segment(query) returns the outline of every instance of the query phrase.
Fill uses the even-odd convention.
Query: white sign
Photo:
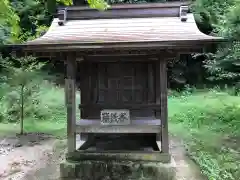
[[[124,110],[124,109],[122,110],[102,110],[101,113],[101,119],[100,123],[103,125],[129,125],[130,123],[130,115],[129,110]]]

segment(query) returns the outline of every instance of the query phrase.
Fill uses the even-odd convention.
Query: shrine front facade
[[[159,99],[160,93],[157,93],[156,84],[160,79],[160,75],[156,79],[156,74],[159,70],[160,66],[158,61],[148,60],[140,55],[135,57],[142,61],[134,60],[130,61],[126,61],[127,58],[120,55],[117,57],[108,57],[110,56],[103,57],[113,62],[102,62],[97,58],[98,62],[87,62],[82,64],[84,68],[80,70],[80,77],[79,83],[84,86],[87,90],[81,91],[81,103],[79,106],[81,109],[81,119],[96,121],[98,124],[100,120],[100,110],[108,108],[113,109],[131,109],[130,116],[132,121],[139,121],[144,120],[153,121],[156,119],[156,123],[160,126],[159,111],[159,102],[156,100]]]
[[[222,41],[222,38],[209,36],[200,32],[196,24],[193,14],[189,12],[187,4],[183,2],[124,5],[114,6],[103,12],[88,8],[73,6],[59,9],[58,18],[54,19],[49,29],[43,36],[20,45],[11,46],[13,50],[40,57],[49,57],[64,62],[66,66],[65,97],[66,95],[67,121],[68,147],[67,159],[78,161],[89,159],[113,160],[117,159],[137,161],[145,161],[169,163],[171,159],[169,152],[168,118],[167,97],[168,93],[167,80],[167,61],[178,58],[181,53],[188,53],[201,52],[203,48]],[[115,147],[129,140],[130,144],[138,144],[139,149],[132,151],[126,148],[121,151]],[[115,148],[103,148],[104,144],[109,138]],[[80,102],[76,102],[76,93],[80,93]],[[76,108],[80,108],[80,114],[76,114]],[[103,142],[99,142],[103,137]]]

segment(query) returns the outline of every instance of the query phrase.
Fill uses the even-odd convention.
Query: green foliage
[[[215,89],[209,92],[189,93],[191,94],[186,93],[178,97],[173,97],[169,99],[170,131],[179,137],[184,139],[189,154],[200,166],[203,174],[205,174],[209,180],[237,180],[240,174],[240,163],[236,160],[240,158],[239,154],[240,148],[239,144],[240,136],[240,124],[239,120],[240,116],[240,96],[232,96],[224,92]]]
[[[0,12],[0,43],[9,43],[25,41],[29,39],[35,38],[41,35],[42,32],[39,32],[39,30],[43,30],[43,32],[49,27],[56,9],[57,5],[71,5],[73,0],[47,0],[49,1],[41,0],[1,0]],[[101,2],[105,1],[94,1],[91,5],[97,8],[101,8]]]
[[[240,41],[240,17],[239,13],[240,9],[240,1],[238,0],[234,0],[236,1],[229,1],[232,2],[236,2],[233,4],[230,5],[232,6],[227,6],[227,11],[221,19],[221,20],[219,23],[218,29],[217,29],[220,35],[221,35],[224,37],[226,37],[233,41]]]
[[[211,59],[210,58],[205,61],[206,63],[205,67],[206,67],[212,76],[208,77],[214,80],[232,80],[232,82],[238,82],[234,84],[237,85],[239,80],[240,80],[240,42],[234,42],[229,44],[218,50],[216,54],[212,54],[210,55]]]
[[[20,25],[21,30],[21,34],[19,37],[20,41],[24,41],[30,38],[35,37],[36,37],[37,32],[39,36],[38,32],[40,28],[38,27],[42,27],[49,26],[53,17],[52,11],[48,10],[47,3],[46,1],[40,0],[16,0],[12,1],[12,6],[16,11],[16,12],[20,18],[19,27]]]
[[[91,8],[99,9],[100,10],[104,10],[110,7],[106,1],[104,0],[87,0],[88,3]]]
[[[205,62],[207,70],[209,71],[210,75],[209,79],[213,81],[218,80],[226,81],[231,80],[230,82],[234,84],[238,84],[240,77],[240,49],[240,17],[239,13],[240,9],[240,1],[238,0],[227,1],[219,0],[212,0],[208,1],[203,0],[196,2],[196,10],[197,14],[202,14],[203,19],[202,23],[210,24],[212,31],[221,36],[229,40],[220,46],[215,54],[208,54],[208,58]]]
[[[1,0],[0,13],[0,44],[6,43],[8,42],[12,42],[16,41],[20,30],[18,25],[19,19],[18,15],[17,15],[12,7],[9,2],[9,0]]]
[[[72,5],[72,0],[56,0],[56,2],[61,3],[67,6]]]
[[[50,133],[58,136],[62,136],[66,135],[66,113],[64,103],[64,93],[63,89],[52,84],[46,81],[41,81],[37,80],[32,83],[36,87],[29,89],[32,91],[25,100],[24,107],[24,132],[39,132]],[[20,129],[19,127],[20,111],[19,104],[17,104],[19,99],[19,92],[15,90],[15,88],[11,87],[4,78],[1,82],[0,91],[0,135],[11,133],[19,133]],[[15,114],[11,112],[16,112]],[[41,79],[42,77],[37,78]]]
[[[14,42],[18,41],[20,42],[39,37],[42,33],[46,32],[52,20],[53,16],[56,12],[57,5],[64,5],[68,6],[72,4],[72,0],[46,0],[48,1],[42,0],[1,0],[5,3],[0,8],[0,15],[0,40],[4,40],[4,42]],[[98,9],[103,10],[109,7],[107,3],[103,0],[89,0],[88,2],[90,7]]]
[[[218,28],[220,23],[222,22],[222,19],[228,11],[228,7],[232,6],[234,4],[234,0],[227,1],[225,0],[197,0],[192,4],[192,8],[195,15],[195,17],[200,27],[204,32],[208,33],[212,33],[212,31],[215,31],[215,28]]]
[[[8,111],[13,117],[18,118],[19,117],[21,124],[21,135],[23,132],[24,108],[24,104],[30,100],[27,98],[31,97],[33,90],[35,90],[37,86],[32,82],[36,83],[39,76],[37,71],[41,69],[42,68],[44,64],[42,63],[37,62],[35,58],[31,57],[25,57],[23,58],[15,58],[9,59],[11,58],[2,59],[2,65],[5,69],[7,73],[7,81],[14,90],[9,93],[4,100],[7,102]],[[33,105],[37,103],[33,102]]]
[[[44,63],[41,63],[36,60],[37,59],[31,56],[29,56],[27,57],[16,58],[14,57],[2,59],[2,65],[7,69],[5,69],[8,73],[8,80],[12,86],[25,86],[31,82],[37,77],[39,77],[38,74],[37,70],[40,70],[44,65]]]

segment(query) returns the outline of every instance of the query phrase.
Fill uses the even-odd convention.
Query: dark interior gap
[[[152,133],[144,134],[129,134],[125,133],[121,134],[113,133],[105,133],[103,134],[99,133],[89,133],[87,136],[86,140],[87,140],[83,146],[81,146],[79,150],[83,150],[94,151],[98,150],[99,151],[120,150],[125,151],[145,151],[147,152],[160,151],[156,143],[156,134]]]

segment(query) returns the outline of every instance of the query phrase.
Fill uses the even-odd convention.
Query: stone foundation
[[[95,160],[91,160],[73,161],[67,160],[60,165],[61,179],[64,180],[175,180],[175,163],[172,158],[170,163],[152,162],[140,161],[136,162],[132,161],[103,160],[99,161]]]

